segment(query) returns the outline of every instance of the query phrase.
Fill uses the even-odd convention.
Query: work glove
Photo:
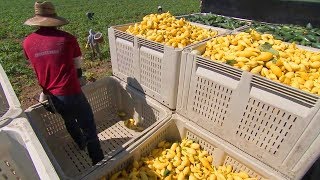
[[[46,101],[47,99],[47,97],[42,91],[39,97],[39,101],[40,103]]]
[[[51,101],[49,100],[47,95],[46,95],[42,92],[41,91],[38,102],[41,103],[46,110],[54,114],[55,114],[56,111]],[[48,100],[48,102],[44,102],[47,100]]]

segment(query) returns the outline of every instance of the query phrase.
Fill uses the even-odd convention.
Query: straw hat
[[[57,16],[54,6],[51,2],[43,1],[45,2],[35,2],[34,8],[35,10],[35,16],[29,19],[24,23],[25,25],[36,26],[42,26],[51,27],[62,26],[68,24],[69,22],[65,19],[61,17]]]

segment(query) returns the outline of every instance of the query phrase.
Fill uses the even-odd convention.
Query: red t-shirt
[[[79,94],[81,90],[80,84],[77,76],[77,72],[74,63],[74,58],[81,56],[81,51],[78,43],[76,38],[72,35],[66,32],[52,28],[40,28],[40,29],[26,37],[23,43],[23,47],[25,55],[32,65],[35,71],[39,84],[43,89],[44,93],[50,93],[54,95],[70,95]]]

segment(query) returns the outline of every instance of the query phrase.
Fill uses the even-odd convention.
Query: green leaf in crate
[[[237,63],[237,61],[235,60],[226,60],[226,64],[233,66],[233,65]]]
[[[260,49],[261,51],[265,51],[265,52],[271,49],[272,47],[272,45],[270,43],[266,42],[264,44],[260,45]]]
[[[276,50],[272,48],[271,48],[267,51],[277,56],[279,55],[279,52]]]
[[[265,52],[269,52],[273,54],[274,55],[278,56],[279,54],[279,52],[277,50],[273,49],[271,44],[267,42],[263,43],[265,44],[260,45],[260,50]]]
[[[171,172],[167,169],[166,169],[163,174],[164,177],[168,176],[170,173]]]

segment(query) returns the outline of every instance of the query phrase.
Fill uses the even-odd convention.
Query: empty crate
[[[93,110],[99,138],[104,152],[106,161],[114,155],[127,148],[141,135],[150,130],[150,126],[158,123],[171,116],[171,112],[167,108],[136,90],[129,87],[124,83],[115,78],[107,77],[83,87],[83,90]],[[79,150],[67,132],[62,118],[57,114],[53,114],[45,110],[43,106],[38,104],[25,111],[34,129],[46,150],[57,171],[62,179],[71,178],[78,179],[85,176],[97,167],[91,167],[91,161],[86,152]],[[136,132],[126,127],[123,122],[118,116],[118,112],[125,112],[128,118],[132,117],[136,120],[140,120],[141,125],[146,129],[142,132]]]

